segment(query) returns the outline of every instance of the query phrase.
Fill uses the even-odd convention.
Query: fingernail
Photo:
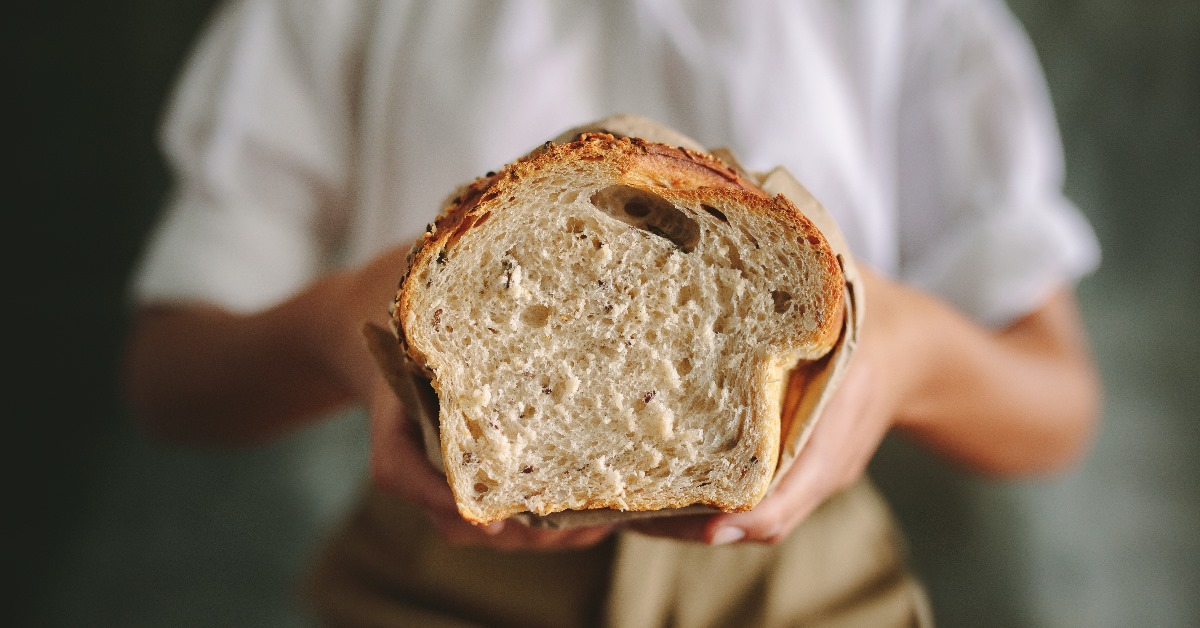
[[[496,535],[503,531],[505,524],[504,522],[496,522],[487,525],[483,527],[484,532],[490,535]]]
[[[713,535],[710,544],[715,545],[723,545],[733,543],[741,540],[746,536],[746,532],[741,528],[730,526],[726,526],[718,529]]]

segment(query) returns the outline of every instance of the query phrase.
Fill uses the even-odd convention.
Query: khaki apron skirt
[[[902,537],[885,502],[869,482],[865,480],[829,500],[785,539],[775,545],[743,544],[715,547],[620,532],[590,549],[545,552],[510,552],[448,545],[439,538],[419,510],[372,489],[320,555],[307,585],[311,601],[324,625],[341,627],[452,626],[576,627],[598,626],[618,628],[756,626],[932,626],[926,594],[906,567]]]

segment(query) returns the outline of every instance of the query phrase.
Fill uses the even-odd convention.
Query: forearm
[[[344,402],[349,397],[304,344],[305,325],[300,316],[290,313],[295,304],[287,304],[259,314],[242,315],[207,306],[158,306],[140,312],[130,333],[124,368],[124,386],[131,415],[151,434],[162,439],[213,444],[257,442],[288,430],[305,419]]]
[[[390,291],[403,267],[385,263],[380,270],[393,277],[372,284],[373,276],[364,270],[331,275],[269,310],[247,315],[201,305],[173,305],[148,308],[138,314],[130,331],[124,365],[123,383],[130,410],[136,420],[151,434],[163,439],[210,444],[235,444],[260,442],[298,427],[333,410],[361,398],[368,379],[375,375],[357,328],[365,320],[384,321]]]
[[[931,298],[910,292],[907,333],[912,366],[908,392],[898,406],[895,427],[949,458],[975,470],[996,474],[1017,474],[1049,470],[1073,462],[1089,443],[1099,406],[1099,387],[1071,295],[1065,290],[1051,297],[1038,311],[999,332],[985,329],[951,308]],[[892,284],[887,290],[908,290]]]

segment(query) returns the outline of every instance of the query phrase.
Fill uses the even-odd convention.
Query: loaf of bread
[[[413,366],[431,380],[438,402],[438,433],[445,471],[463,517],[484,525],[522,512],[542,515],[569,510],[605,509],[651,511],[700,504],[726,511],[746,511],[763,498],[780,455],[781,409],[789,371],[799,363],[827,355],[842,331],[845,285],[840,265],[822,233],[786,197],[767,195],[725,162],[698,151],[603,133],[585,133],[572,141],[551,143],[458,191],[414,248],[392,310],[394,329]]]

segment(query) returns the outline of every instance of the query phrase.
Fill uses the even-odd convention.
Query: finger
[[[749,512],[717,515],[705,529],[704,542],[716,545],[738,542],[775,543],[786,537],[796,525],[808,516],[819,503],[815,496],[820,492],[813,489],[819,482],[812,476],[811,467],[793,468],[772,492]]]
[[[785,475],[768,496],[753,509],[745,513],[722,515],[711,525],[708,543],[737,537],[739,532],[744,542],[774,543],[784,538],[799,524],[831,496],[847,486],[860,476],[881,435],[874,434],[873,422],[868,419],[870,394],[869,380],[860,368],[849,375],[814,428],[811,438]]]
[[[483,546],[506,551],[523,550],[548,551],[585,548],[590,547],[610,536],[614,528],[610,526],[594,526],[566,529],[549,529],[532,527],[513,522],[504,522],[495,533],[489,532],[486,526],[474,526],[460,519],[456,521],[443,520],[437,527],[440,536],[452,544]]]
[[[498,522],[484,526],[476,525],[464,520],[457,512],[451,513],[444,513],[430,512],[429,516],[435,530],[442,539],[453,545],[489,545],[496,546],[504,542],[503,538],[508,527],[506,522]]]
[[[629,524],[630,528],[640,533],[650,536],[669,538],[688,541],[707,543],[711,543],[713,521],[715,517],[711,515],[701,515],[695,516],[667,516],[635,521]]]
[[[556,531],[556,534],[546,534],[542,531],[534,531],[538,535],[537,547],[544,550],[563,549],[574,549],[590,547],[610,536],[614,530],[614,526],[583,526],[585,527],[572,528]]]
[[[415,435],[415,428],[404,413],[399,402],[387,389],[377,392],[370,416],[370,436],[371,440],[370,471],[372,480],[381,490],[410,500],[425,510],[458,516],[454,498],[446,480],[429,462]]]

